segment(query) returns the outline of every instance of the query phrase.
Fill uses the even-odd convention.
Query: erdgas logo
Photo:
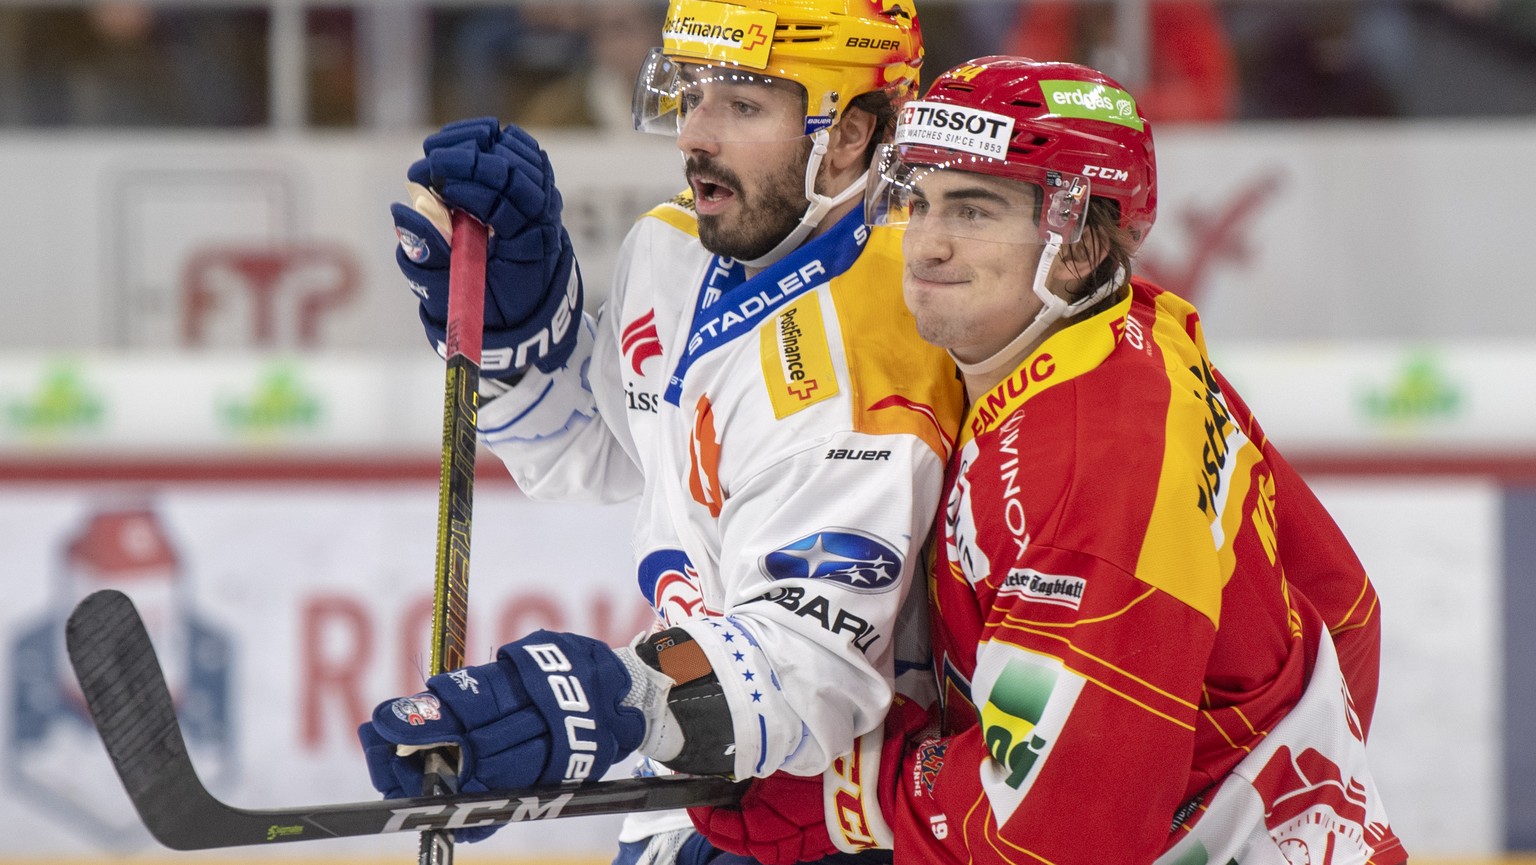
[[[1061,80],[1041,80],[1040,86],[1048,104],[1056,116],[1097,120],[1125,126],[1141,131],[1144,125],[1138,113],[1134,99],[1128,92],[1106,85],[1079,81]]]
[[[902,110],[894,139],[896,144],[923,144],[948,148],[998,159],[1006,158],[1008,143],[1012,137],[1014,120],[1006,115],[967,107],[922,101],[911,101]]]

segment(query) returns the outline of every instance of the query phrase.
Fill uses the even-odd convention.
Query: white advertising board
[[[96,133],[0,134],[0,184],[19,205],[0,212],[8,303],[0,322],[0,349],[173,348],[187,346],[407,350],[423,342],[411,297],[395,265],[388,205],[403,198],[404,169],[420,155],[420,135],[114,133],[108,147]],[[1521,169],[1536,143],[1536,123],[1457,120],[1452,123],[1333,123],[1174,127],[1159,131],[1159,219],[1139,258],[1138,271],[1198,303],[1216,344],[1226,341],[1531,339],[1536,302],[1520,251],[1527,247],[1528,203],[1536,198],[1536,172]],[[540,132],[565,200],[565,220],[586,275],[590,306],[604,296],[618,244],[633,219],[682,188],[679,152],[671,140],[643,134],[600,136],[563,132]]]
[[[0,707],[0,741],[6,742],[8,781],[0,795],[0,859],[152,855],[156,849],[138,826],[92,734],[83,724],[60,658],[62,621],[73,599],[98,586],[123,587],[146,609],[175,692],[181,695],[194,757],[214,793],[239,806],[270,807],[372,798],[352,728],[379,700],[420,688],[430,595],[436,491],[433,483],[177,483],[150,485],[17,484],[0,491],[0,567],[8,598],[0,610],[0,660],[11,699]],[[1382,684],[1371,748],[1379,783],[1399,834],[1416,855],[1485,855],[1502,843],[1498,674],[1500,662],[1498,489],[1480,482],[1327,481],[1317,487],[1377,582],[1385,612]],[[533,504],[502,484],[483,484],[476,502],[471,587],[470,659],[483,662],[498,644],[539,627],[582,632],[619,644],[644,628],[649,613],[629,576],[629,508]],[[608,818],[580,818],[553,829],[519,825],[465,854],[521,861],[572,858],[598,862],[611,857],[618,822]],[[398,836],[229,851],[237,856],[409,856],[415,840]]]

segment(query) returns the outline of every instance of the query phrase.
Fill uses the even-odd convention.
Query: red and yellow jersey
[[[1206,355],[1197,314],[1187,302],[1135,281],[1118,305],[1054,334],[991,392],[974,401],[948,474],[943,529],[931,590],[936,665],[943,694],[937,729],[909,740],[890,818],[898,862],[1101,863],[1398,863],[1407,858],[1389,826],[1364,759],[1364,739],[1376,686],[1377,608],[1369,582],[1336,526],[1292,469],[1281,460]]]

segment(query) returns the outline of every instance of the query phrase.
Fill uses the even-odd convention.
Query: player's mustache
[[[742,193],[742,187],[738,176],[728,168],[718,165],[711,158],[690,156],[685,158],[685,175],[689,180],[700,179],[727,187],[738,193]]]

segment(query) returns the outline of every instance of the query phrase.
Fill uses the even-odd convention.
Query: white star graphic
[[[784,554],[805,561],[808,569],[807,576],[815,576],[822,565],[834,563],[857,563],[847,557],[834,554],[826,550],[823,544],[823,536],[818,535],[812,546],[806,550],[800,550],[784,549],[780,551]]]

